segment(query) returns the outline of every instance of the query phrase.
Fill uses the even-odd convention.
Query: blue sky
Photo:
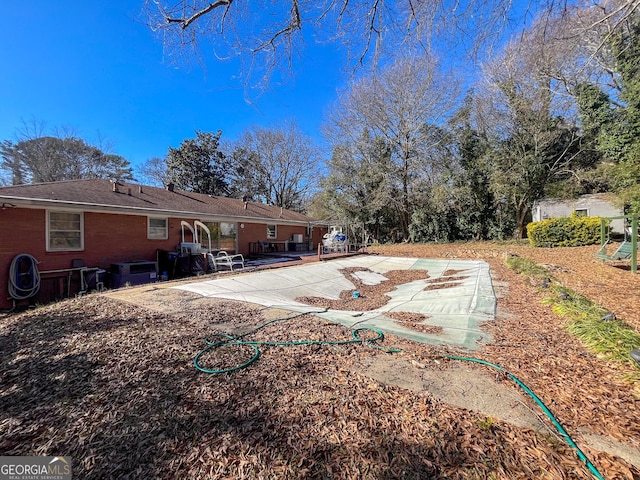
[[[135,167],[153,156],[164,157],[169,146],[177,147],[183,139],[195,137],[194,130],[212,131],[223,130],[223,139],[235,140],[244,129],[256,125],[269,128],[281,121],[295,119],[306,134],[319,139],[319,129],[325,109],[335,100],[337,88],[343,85],[344,58],[334,47],[308,42],[302,55],[294,64],[294,76],[284,85],[274,85],[250,105],[246,101],[242,82],[233,78],[238,72],[238,63],[207,61],[205,68],[195,63],[176,66],[164,60],[162,44],[140,20],[139,13],[144,0],[120,0],[100,1],[72,0],[57,2],[38,0],[7,1],[0,20],[0,140],[13,139],[24,121],[44,122],[48,128],[70,126],[89,143],[96,144],[100,137],[113,145],[109,152],[125,156]]]

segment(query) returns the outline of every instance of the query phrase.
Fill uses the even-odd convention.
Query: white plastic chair
[[[215,257],[211,256],[213,259],[215,267],[216,272],[220,266],[227,266],[232,272],[234,269],[234,267],[245,268],[245,262],[244,258],[242,254],[238,254],[230,255],[225,251],[219,251]]]

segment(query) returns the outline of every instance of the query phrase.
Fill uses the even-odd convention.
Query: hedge
[[[537,247],[554,247],[591,245],[600,243],[601,221],[601,217],[578,216],[574,213],[569,217],[554,218],[537,222],[532,222],[527,225],[527,234],[530,244]]]

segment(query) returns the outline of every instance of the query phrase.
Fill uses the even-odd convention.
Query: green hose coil
[[[389,353],[395,353],[401,351],[396,349],[386,349],[377,344],[385,339],[382,331],[372,328],[364,327],[352,330],[352,339],[340,341],[308,340],[280,342],[258,341],[247,341],[242,339],[274,323],[289,320],[305,315],[310,312],[306,312],[294,316],[272,320],[258,327],[254,330],[237,337],[226,334],[215,334],[209,337],[205,338],[206,347],[198,353],[194,359],[194,367],[201,372],[209,374],[220,374],[240,370],[247,367],[259,359],[260,353],[259,346],[277,346],[282,347],[287,346],[310,345],[345,345],[359,343]],[[251,348],[253,352],[253,356],[244,363],[227,368],[219,369],[209,369],[202,366],[200,362],[203,356],[211,351],[226,346],[247,346]],[[373,338],[361,338],[360,334],[367,331],[374,332],[377,336]]]

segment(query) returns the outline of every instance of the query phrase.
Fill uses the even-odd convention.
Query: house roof
[[[223,220],[228,219],[250,221],[276,222],[282,224],[313,223],[313,219],[303,214],[256,202],[245,202],[239,199],[206,195],[176,189],[172,191],[162,188],[118,182],[114,190],[114,182],[104,179],[85,179],[66,181],[0,187],[0,202],[22,207],[39,208],[69,208],[78,210],[128,214],[209,217]]]
[[[584,194],[574,198],[556,198],[554,197],[542,198],[533,202],[534,205],[571,205],[587,203],[594,201],[606,202],[612,205],[616,204],[617,197],[614,193],[604,192],[606,193]]]

